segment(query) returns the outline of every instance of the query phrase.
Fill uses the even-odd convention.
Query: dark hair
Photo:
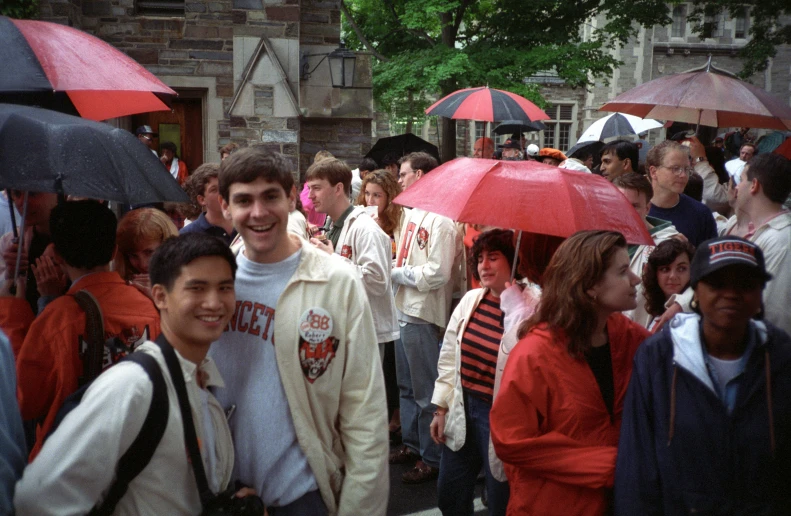
[[[151,286],[159,284],[164,286],[169,292],[182,272],[182,267],[201,257],[211,257],[216,256],[224,259],[229,263],[234,280],[237,268],[236,258],[226,243],[217,237],[198,232],[184,234],[164,241],[153,254],[149,263],[149,275]]]
[[[249,184],[261,178],[268,182],[280,184],[288,197],[294,186],[294,178],[291,173],[289,163],[282,154],[269,151],[257,146],[238,150],[221,162],[219,177],[219,189],[221,197],[228,203],[230,187],[234,183],[240,183]]]
[[[408,162],[413,170],[422,170],[423,174],[426,174],[438,166],[437,160],[429,154],[424,152],[414,152],[404,156],[398,160],[398,166]]]
[[[216,163],[204,163],[194,170],[185,183],[184,187],[190,197],[193,204],[198,204],[197,196],[205,196],[205,189],[209,182],[214,178],[218,178],[219,175],[220,165]]]
[[[117,220],[113,212],[98,202],[93,200],[65,202],[53,208],[50,214],[50,228],[52,241],[57,252],[69,266],[81,269],[91,269],[95,267],[109,264],[112,259],[115,248]]]
[[[508,261],[510,269],[513,267],[513,262],[515,255],[514,233],[510,230],[494,229],[482,233],[475,238],[468,257],[468,264],[474,278],[480,282],[480,276],[478,270],[478,259],[483,252],[500,251]]]
[[[361,172],[365,171],[370,172],[378,169],[379,168],[375,160],[367,157],[362,159],[359,165],[358,170]]]
[[[545,325],[555,339],[564,341],[568,352],[572,357],[581,359],[591,346],[591,339],[597,323],[597,302],[586,292],[600,281],[610,266],[614,256],[618,250],[627,248],[626,240],[619,232],[596,230],[577,232],[562,243],[552,257],[543,278],[542,295],[537,311],[527,320],[520,325],[519,336],[523,337],[529,330],[539,325]]]
[[[691,261],[695,253],[695,247],[687,241],[674,238],[670,238],[657,245],[649,256],[642,273],[642,284],[646,301],[645,306],[646,312],[654,316],[661,316],[665,311],[666,297],[658,283],[657,272],[659,268],[671,264],[681,253],[686,253]]]
[[[167,141],[161,143],[160,146],[161,151],[168,150],[169,150],[174,153],[174,156],[176,154],[177,150],[176,145],[172,142]]]
[[[347,196],[351,195],[351,190],[352,172],[348,165],[342,161],[334,158],[324,158],[316,161],[306,170],[306,181],[318,179],[325,179],[332,187],[342,182],[344,192]]]
[[[772,153],[763,153],[752,158],[747,164],[746,176],[750,181],[757,179],[760,184],[765,196],[775,203],[784,203],[791,192],[791,161],[781,155]]]
[[[688,181],[683,193],[688,196],[699,202],[702,202],[703,192],[703,178],[698,174],[694,172],[689,174]]]
[[[705,149],[707,160],[717,175],[719,183],[727,183],[729,179],[729,176],[725,168],[725,157],[722,149],[712,146],[707,146]]]
[[[645,176],[635,172],[629,172],[631,173],[624,174],[615,178],[612,183],[617,187],[625,189],[634,190],[645,195],[647,202],[650,202],[653,196],[653,189],[651,183]]]
[[[634,142],[623,140],[615,140],[604,145],[600,153],[600,157],[606,154],[614,154],[622,161],[628,158],[631,164],[631,169],[636,172],[639,164],[639,150],[637,146]]]

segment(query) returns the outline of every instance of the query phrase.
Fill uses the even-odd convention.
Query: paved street
[[[406,465],[390,465],[390,472],[391,485],[390,492],[390,499],[387,516],[440,516],[441,512],[437,508],[437,494],[435,481],[417,485],[407,485],[402,483],[400,478],[402,473],[408,470],[412,466]],[[480,496],[483,485],[481,481],[476,484],[475,516],[485,516],[488,512],[481,502]]]

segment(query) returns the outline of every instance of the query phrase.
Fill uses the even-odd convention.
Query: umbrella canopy
[[[791,138],[787,138],[781,145],[774,149],[773,153],[781,155],[791,160]]]
[[[595,155],[599,155],[601,151],[605,144],[600,141],[591,141],[583,142],[579,141],[567,151],[566,155],[569,157],[578,157],[574,155],[579,151],[584,151],[580,154],[585,154],[589,153]]]
[[[130,57],[100,39],[73,28],[55,23],[0,17],[0,61],[5,69],[14,72],[0,74],[0,102],[20,103],[45,107],[95,120],[102,120],[144,112],[169,110],[168,104],[177,94]]]
[[[415,207],[443,215],[460,222],[474,223],[562,237],[567,237],[578,231],[598,229],[620,231],[630,243],[652,245],[653,241],[641,218],[620,191],[608,181],[600,176],[553,167],[530,161],[503,161],[469,158],[457,158],[438,167],[396,197],[394,202],[404,206]]]
[[[644,118],[655,118],[715,127],[747,127],[786,130],[791,129],[791,106],[762,89],[737,79],[713,67],[710,59],[704,70],[661,77],[636,87],[620,95],[599,109],[605,111],[616,111]]]
[[[389,154],[396,154],[400,157],[413,152],[425,152],[440,160],[438,148],[434,145],[411,133],[407,133],[399,135],[379,139],[365,156],[372,159],[381,165],[383,158]]]
[[[597,141],[617,137],[631,135],[636,135],[649,130],[662,127],[663,123],[650,119],[643,119],[632,115],[619,113],[614,113],[598,120],[591,125],[583,134],[577,142]]]
[[[492,130],[498,135],[505,134],[525,133],[532,132],[541,131],[546,129],[546,125],[539,121],[524,122],[517,120],[507,120],[502,122]]]
[[[551,119],[546,113],[533,103],[523,97],[510,92],[484,87],[479,87],[460,90],[450,94],[436,102],[424,112],[429,115],[436,115],[454,119],[462,119],[493,122],[499,120],[512,120],[527,122]]]
[[[138,141],[130,132],[104,124],[48,110],[26,106],[0,104],[0,187],[27,191],[60,193],[132,204],[165,201],[189,202],[188,197],[176,181],[149,149]]]

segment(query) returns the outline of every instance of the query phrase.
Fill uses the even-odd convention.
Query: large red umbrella
[[[774,149],[773,153],[781,155],[791,160],[791,138],[787,138],[781,145]]]
[[[510,92],[484,87],[478,87],[459,90],[448,95],[436,102],[424,112],[429,115],[436,115],[454,119],[461,119],[493,122],[507,120],[515,120],[525,122],[551,119],[546,113],[533,103],[525,98]]]
[[[702,70],[661,77],[638,86],[620,95],[599,109],[605,111],[616,111],[641,117],[677,121],[715,127],[747,127],[791,130],[791,106],[764,90],[736,78],[712,66],[710,57],[708,64]]]
[[[531,161],[503,161],[469,158],[457,158],[438,167],[396,197],[393,202],[404,206],[415,207],[439,214],[460,222],[474,223],[562,237],[567,237],[580,230],[612,230],[621,232],[629,243],[653,245],[653,241],[641,218],[620,191],[601,176],[558,168]]]
[[[79,30],[55,23],[0,17],[0,62],[6,72],[0,75],[0,102],[32,104],[75,114],[94,120],[101,120],[138,113],[171,109],[167,105],[177,94],[138,63],[112,46],[97,38]]]

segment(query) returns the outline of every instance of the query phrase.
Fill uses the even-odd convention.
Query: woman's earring
[[[694,310],[697,310],[699,306],[699,304],[697,298],[693,298],[690,303],[690,307]]]

